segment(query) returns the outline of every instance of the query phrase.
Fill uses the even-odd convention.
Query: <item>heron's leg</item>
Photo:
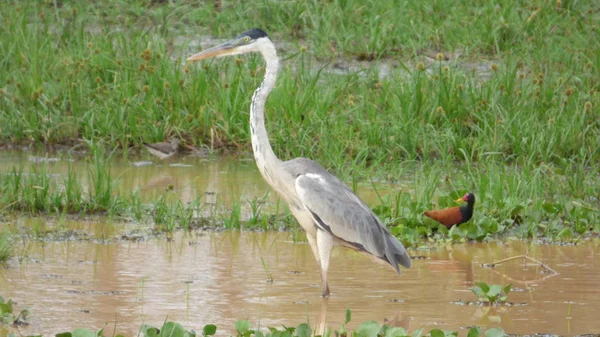
[[[320,259],[319,251],[318,249],[317,240],[316,236],[310,235],[312,234],[307,233],[307,239],[319,267],[321,266]]]
[[[329,264],[330,254],[333,247],[333,237],[328,233],[322,230],[317,230],[317,240],[318,252],[320,259],[321,272],[322,290],[322,297],[328,297],[330,293],[328,285],[327,277],[327,273]]]

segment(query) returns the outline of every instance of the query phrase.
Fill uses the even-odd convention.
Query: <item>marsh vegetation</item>
[[[144,142],[154,143],[170,137],[182,139],[182,149],[208,151],[210,162],[232,157],[242,162],[250,158],[250,136],[247,124],[250,96],[261,80],[265,68],[257,55],[196,65],[185,64],[185,57],[255,26],[266,29],[284,60],[278,83],[267,104],[267,126],[275,153],[282,159],[304,156],[317,160],[357,191],[371,190],[370,206],[405,245],[414,249],[449,243],[515,238],[576,245],[600,234],[600,68],[599,7],[591,1],[504,2],[500,1],[451,2],[437,1],[416,2],[339,0],[329,1],[120,1],[10,1],[0,1],[0,147],[42,154],[39,161],[19,162],[0,173],[0,263],[25,260],[21,243],[86,236],[62,225],[69,220],[99,216],[111,223],[133,223],[149,229],[140,236],[131,231],[121,235],[145,239],[184,230],[190,233],[199,228],[268,230],[295,229],[297,225],[285,207],[267,193],[209,207],[200,195],[184,199],[172,185],[148,197],[142,188],[122,189],[125,178],[113,166],[116,160],[137,160]],[[450,206],[467,191],[478,196],[473,219],[449,230],[422,216],[425,210]],[[16,218],[30,216],[59,224],[49,229],[38,221],[24,227]],[[479,288],[489,301],[502,299],[497,287]],[[58,175],[46,153],[70,166]],[[390,332],[370,327],[368,336],[388,336]],[[276,333],[299,335],[300,328]],[[448,336],[446,332],[431,331],[431,337]]]

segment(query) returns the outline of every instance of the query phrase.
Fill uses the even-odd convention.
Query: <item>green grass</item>
[[[249,97],[261,79],[260,58],[254,57],[208,63],[199,66],[180,66],[184,57],[198,50],[199,35],[229,38],[251,26],[263,26],[283,48],[286,59],[279,83],[268,105],[269,125],[274,146],[282,157],[309,155],[337,168],[352,162],[359,167],[373,167],[404,159],[473,160],[478,161],[496,158],[512,162],[559,162],[563,157],[591,164],[598,163],[598,85],[600,59],[595,51],[600,47],[597,34],[599,11],[588,2],[563,1],[560,9],[553,2],[512,4],[488,2],[398,4],[393,1],[345,1],[325,2],[302,1],[292,2],[263,1],[256,3],[232,2],[216,14],[211,3],[178,2],[176,6],[112,1],[89,5],[71,1],[25,3],[10,1],[2,3],[2,69],[0,73],[2,124],[0,142],[71,143],[80,137],[125,147],[178,134],[192,144],[209,143],[211,128],[216,132],[217,145],[248,149],[249,138],[247,116]],[[364,76],[354,73],[342,75],[317,70],[322,62],[337,58],[356,59],[364,54],[373,55],[378,61],[365,65]],[[461,58],[444,61],[425,62],[420,70],[418,54],[441,52],[461,53]],[[377,63],[400,61],[400,66],[380,81]],[[480,63],[491,73],[485,81],[468,69]]]
[[[110,215],[117,215],[123,213],[127,205],[134,202],[125,200],[114,192],[113,186],[116,182],[111,178],[110,169],[106,161],[110,159],[96,154],[91,160],[90,168],[86,178],[92,183],[90,187],[86,189],[81,185],[82,177],[74,172],[73,168],[69,167],[67,174],[63,176],[52,175],[47,172],[46,163],[39,166],[32,165],[30,172],[24,172],[22,168],[13,168],[12,172],[4,175],[0,179],[1,202],[5,210],[22,211],[32,214],[41,213],[48,213],[52,214],[71,213],[87,214],[102,213]]]
[[[27,169],[23,167],[15,168],[10,172],[0,175],[0,215],[7,213],[17,213],[34,216],[47,215],[61,219],[65,216],[74,215],[82,217],[93,215],[105,215],[114,220],[132,221],[146,225],[156,232],[172,232],[176,230],[189,230],[201,227],[256,230],[281,229],[290,225],[290,219],[283,220],[283,211],[275,204],[274,214],[263,212],[264,203],[262,199],[237,201],[229,208],[221,204],[214,205],[205,213],[201,199],[195,199],[187,203],[182,202],[176,192],[168,191],[152,200],[143,200],[138,190],[127,192],[119,192],[118,186],[121,182],[121,178],[111,176],[111,155],[105,153],[102,147],[93,147],[90,156],[83,159],[88,169],[77,171],[70,165],[65,174],[50,174],[46,163],[32,165]],[[33,227],[29,229],[36,237],[53,232]],[[242,208],[247,206],[250,210],[249,216],[242,215]],[[87,181],[89,186],[83,186],[81,181]]]
[[[600,213],[594,202],[599,193],[594,188],[599,185],[597,174],[592,171],[566,173],[549,164],[532,169],[518,169],[493,162],[483,162],[458,168],[440,165],[406,164],[396,178],[402,181],[390,184],[394,177],[386,177],[384,184],[373,181],[373,188],[380,198],[370,203],[377,214],[407,246],[417,245],[425,237],[453,241],[494,239],[499,237],[512,236],[529,239],[536,237],[560,241],[576,241],[582,236],[600,232]],[[166,191],[154,199],[143,201],[139,191],[119,192],[117,186],[121,179],[110,175],[111,157],[97,149],[87,160],[87,169],[77,172],[71,166],[64,175],[50,175],[45,164],[31,166],[29,170],[21,168],[0,176],[0,208],[5,212],[16,212],[35,216],[48,215],[61,219],[71,214],[83,217],[95,214],[107,215],[117,222],[121,219],[140,223],[157,232],[171,232],[182,229],[189,230],[201,227],[252,230],[296,228],[296,221],[280,203],[266,207],[264,197],[250,200],[241,199],[229,206],[219,204],[206,206],[198,199],[184,204],[175,191]],[[425,210],[456,205],[454,200],[468,191],[475,191],[477,199],[473,220],[450,230],[421,215]],[[583,190],[580,198],[574,199],[579,194],[572,190],[574,184]],[[36,237],[48,232],[31,228]],[[89,186],[82,186],[80,181],[90,181]]]
[[[12,246],[12,244],[9,240],[9,235],[5,233],[1,233],[0,236],[0,266],[5,265],[8,261],[13,255],[14,254]]]
[[[129,147],[171,136],[182,137],[187,145],[210,146],[237,153],[250,151],[248,123],[249,98],[263,76],[263,63],[258,55],[187,65],[183,61],[187,56],[213,44],[208,38],[227,39],[254,26],[265,28],[279,47],[284,61],[278,83],[267,105],[268,127],[273,147],[282,160],[305,155],[318,161],[348,182],[393,181],[399,177],[411,176],[409,186],[397,184],[391,193],[384,193],[375,211],[407,242],[414,242],[424,235],[432,235],[436,225],[420,216],[425,209],[450,205],[449,200],[468,190],[477,195],[476,213],[472,221],[447,233],[440,227],[437,232],[453,239],[481,239],[498,234],[531,238],[539,235],[564,239],[599,230],[600,179],[596,169],[600,163],[600,55],[600,7],[587,1],[534,1],[416,2],[340,0],[332,1],[230,1],[218,11],[211,2],[104,1],[92,3],[66,0],[29,2],[3,1],[0,6],[0,144],[71,145],[82,143],[95,153],[96,164],[88,174],[94,183],[91,191],[83,192],[75,176],[69,176],[63,193],[43,173],[22,183],[19,173],[3,180],[2,202],[14,210],[54,212],[102,212],[140,216],[149,212],[136,195],[117,196],[101,149],[120,148],[126,156]],[[157,199],[152,206],[152,220],[161,231],[191,226],[195,206],[169,204]],[[248,222],[263,229],[273,222],[256,202],[251,211],[259,217]],[[226,228],[240,228],[239,209],[220,216],[219,222]],[[337,72],[332,65],[341,62],[352,70]]]

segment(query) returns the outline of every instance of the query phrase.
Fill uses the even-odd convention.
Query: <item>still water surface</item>
[[[345,249],[334,250],[330,272],[331,299],[323,302],[319,296],[319,274],[308,245],[293,238],[294,233],[199,232],[186,234],[178,233],[170,240],[159,238],[141,242],[120,241],[111,245],[85,241],[49,242],[27,242],[22,249],[23,262],[3,271],[0,280],[2,295],[32,309],[32,325],[21,329],[25,332],[50,334],[82,327],[102,327],[108,321],[107,332],[117,324],[117,332],[134,335],[143,321],[159,327],[166,317],[198,330],[205,324],[217,323],[221,333],[230,333],[235,319],[249,319],[254,325],[269,326],[294,325],[308,320],[314,327],[324,321],[332,328],[340,328],[346,307],[353,309],[353,322],[388,320],[411,331],[420,327],[459,330],[475,325],[502,327],[509,333],[551,332],[566,335],[599,332],[600,293],[597,281],[600,277],[599,240],[588,241],[576,246],[535,245],[522,242],[461,244],[410,253],[426,257],[414,260],[414,266],[400,277],[388,268],[372,264],[369,259]],[[452,302],[475,300],[468,289],[479,280],[490,283],[513,284],[517,291],[510,294],[509,301],[523,305],[493,309],[472,305],[461,305]],[[526,253],[558,271],[557,275],[545,274],[543,268],[524,260],[512,260],[493,269],[483,268],[480,264]]]
[[[337,330],[343,321],[346,307],[353,310],[353,327],[363,321],[374,320],[404,327],[410,331],[421,327],[460,331],[474,325],[489,327],[501,326],[506,332],[519,334],[549,332],[567,336],[600,332],[600,289],[597,282],[600,278],[599,239],[588,240],[575,246],[540,245],[519,241],[457,244],[424,249],[412,249],[409,253],[420,258],[414,260],[414,266],[400,277],[386,267],[375,265],[365,257],[345,249],[334,250],[329,274],[332,297],[326,301],[320,298],[318,268],[302,233],[288,232],[253,233],[243,232],[207,232],[175,233],[172,238],[159,237],[141,241],[103,240],[148,224],[115,224],[100,218],[90,218],[79,221],[62,221],[59,226],[90,234],[92,240],[42,241],[23,240],[15,245],[18,257],[0,275],[0,294],[17,302],[17,308],[32,307],[31,325],[20,329],[22,333],[54,334],[79,327],[100,328],[107,322],[106,330],[134,336],[143,322],[159,327],[167,317],[199,331],[204,324],[218,324],[220,334],[231,334],[236,319],[249,319],[253,325],[268,326],[292,325],[309,321],[313,327],[326,325]],[[172,187],[175,194],[185,202],[200,198],[207,204],[225,204],[264,197],[269,190],[251,161],[213,161],[194,158],[184,158],[147,166],[133,166],[131,161],[116,159],[110,168],[119,188],[125,191],[138,191],[150,201]],[[512,283],[516,289],[508,298],[515,306],[494,308],[459,304],[476,300],[470,289],[475,281],[500,284]],[[6,174],[14,166],[22,165],[27,173],[34,160],[22,153],[3,154],[0,174]],[[491,270],[480,265],[523,254],[540,260],[559,274],[549,273],[537,264],[521,259],[509,261]],[[65,175],[69,161],[48,162],[48,170],[58,180]],[[51,219],[10,220],[20,226],[58,226]],[[363,186],[358,194],[372,205],[376,199],[374,192]],[[70,162],[79,174],[89,168],[80,161]],[[273,194],[268,194],[267,205],[277,204]]]

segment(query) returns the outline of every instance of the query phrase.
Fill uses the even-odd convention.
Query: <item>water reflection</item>
[[[116,326],[117,333],[134,335],[142,322],[159,326],[167,317],[197,330],[207,323],[217,323],[222,334],[230,333],[236,319],[249,319],[254,325],[269,326],[292,325],[307,321],[314,327],[340,328],[347,308],[353,309],[352,328],[357,323],[368,320],[384,321],[411,330],[422,327],[460,330],[473,325],[500,326],[510,333],[550,332],[569,335],[600,331],[595,314],[600,308],[597,280],[600,276],[600,263],[597,255],[599,240],[585,242],[577,246],[540,246],[519,242],[455,245],[410,253],[424,258],[414,260],[414,266],[399,277],[388,268],[374,264],[366,257],[345,249],[334,249],[330,277],[333,291],[331,299],[323,301],[320,297],[318,270],[307,243],[294,241],[294,233],[193,232],[175,234],[171,240],[162,238],[138,242],[122,241],[112,244],[83,241],[48,242],[25,242],[19,249],[22,262],[5,271],[0,279],[3,297],[16,300],[19,306],[32,306],[32,325],[21,332],[50,334],[83,326],[101,328],[107,321],[110,332]],[[457,305],[450,302],[476,300],[468,289],[478,280],[505,285],[512,281],[518,291],[510,294],[509,301],[528,305],[496,308]],[[547,264],[560,273],[549,279],[530,262],[519,259],[500,264],[493,270],[480,265],[525,253]]]

